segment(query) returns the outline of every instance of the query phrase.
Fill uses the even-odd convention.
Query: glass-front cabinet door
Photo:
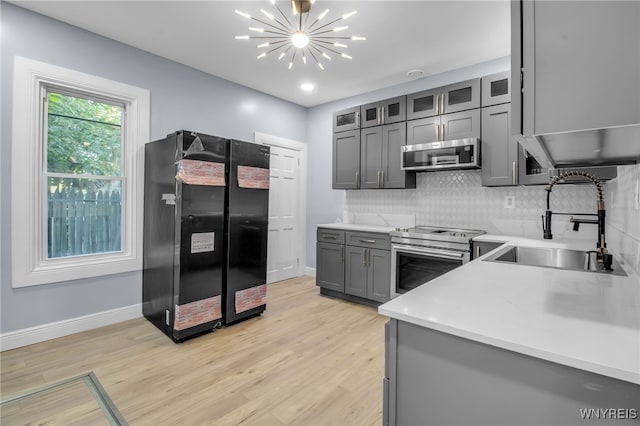
[[[440,105],[441,88],[437,88],[419,92],[413,94],[407,95],[406,99],[407,109],[407,120],[412,120],[434,116],[439,114],[438,109],[439,103]]]
[[[440,110],[440,114],[456,112],[480,107],[480,78],[474,79],[446,86],[442,89],[444,98],[443,103],[444,107]]]
[[[360,128],[360,107],[358,106],[336,112],[333,115],[333,133],[358,129]]]
[[[379,125],[388,124],[404,121],[406,118],[406,96],[401,96],[361,106],[362,128],[370,127]]]
[[[510,102],[511,95],[510,86],[510,71],[498,73],[481,78],[481,90],[482,94],[481,101],[481,106],[484,107],[506,103]]]

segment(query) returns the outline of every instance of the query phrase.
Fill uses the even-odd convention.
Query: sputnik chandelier
[[[260,19],[238,10],[234,11],[239,15],[263,25],[259,27],[249,27],[249,31],[257,34],[236,36],[240,40],[251,40],[256,39],[262,42],[256,46],[260,52],[257,58],[261,59],[272,53],[278,55],[278,60],[282,60],[290,53],[288,69],[292,69],[297,57],[305,65],[309,55],[315,61],[320,69],[324,70],[324,66],[320,59],[332,60],[332,54],[347,59],[353,58],[345,52],[348,46],[344,42],[348,40],[361,41],[367,38],[359,36],[348,36],[334,35],[348,29],[346,25],[336,25],[357,13],[353,11],[345,14],[335,19],[325,21],[325,17],[330,12],[328,8],[314,18],[310,17],[311,6],[316,0],[291,0],[292,11],[289,16],[276,4],[276,0],[270,0],[271,5],[278,11],[274,14],[263,9],[259,10],[267,19]]]

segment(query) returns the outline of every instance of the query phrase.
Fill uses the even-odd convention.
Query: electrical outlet
[[[505,196],[504,207],[504,208],[511,209],[515,208],[515,196]]]

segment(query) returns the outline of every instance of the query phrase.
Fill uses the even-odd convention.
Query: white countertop
[[[395,227],[372,225],[361,224],[343,223],[330,223],[328,224],[320,224],[316,226],[319,228],[338,229],[348,231],[355,231],[368,232],[383,233],[387,234],[395,229]]]
[[[400,320],[557,363],[640,384],[640,280],[637,275],[621,276],[485,261],[481,260],[492,253],[487,254],[380,306],[379,313]],[[583,249],[586,243],[568,243],[495,235],[485,235],[477,239],[487,241],[505,241],[513,245],[550,246]]]

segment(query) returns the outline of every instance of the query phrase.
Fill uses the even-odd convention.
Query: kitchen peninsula
[[[494,251],[379,307],[379,312],[391,318],[387,325],[383,420],[385,424],[489,424],[494,425],[579,424],[588,410],[610,410],[607,418],[616,418],[624,424],[636,424],[640,412],[640,294],[637,275],[622,276],[486,261]],[[518,238],[514,240],[501,236],[509,245],[561,247],[561,243]],[[477,239],[489,241],[496,236],[482,236]]]

